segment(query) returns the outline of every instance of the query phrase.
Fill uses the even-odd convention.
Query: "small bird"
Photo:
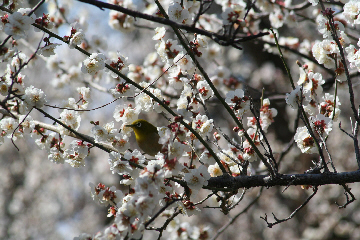
[[[153,156],[155,156],[162,149],[162,145],[158,143],[159,139],[160,138],[158,133],[157,128],[147,121],[142,119],[138,119],[131,124],[129,125],[124,125],[127,127],[131,127],[134,131],[137,143],[141,150],[142,150],[147,154]]]

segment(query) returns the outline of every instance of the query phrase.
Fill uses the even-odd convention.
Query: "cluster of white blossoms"
[[[163,206],[168,203],[173,202],[178,195],[174,191],[174,186],[164,183],[165,178],[173,175],[172,169],[175,169],[176,161],[165,160],[162,154],[156,155],[156,160],[149,161],[144,169],[137,168],[131,164],[144,164],[145,158],[138,150],[132,152],[126,151],[123,157],[118,153],[110,153],[109,163],[113,172],[122,176],[121,183],[132,187],[132,191],[126,195],[114,187],[106,187],[102,184],[95,185],[90,184],[93,199],[101,205],[110,205],[109,216],[115,216],[114,223],[98,236],[106,237],[111,235],[114,236],[139,238],[145,228],[144,224],[152,215],[158,205]],[[195,196],[210,177],[205,167],[202,166],[196,169],[188,169],[183,166],[182,172],[179,168],[176,172],[182,174],[184,179],[192,190]],[[179,201],[178,206],[189,216],[199,209],[188,200]],[[174,221],[173,228],[176,225]]]
[[[15,39],[25,38],[30,30],[31,24],[35,22],[35,15],[33,14],[32,13],[29,17],[28,14],[32,10],[29,8],[21,8],[12,14],[8,15],[6,15],[5,18],[2,18],[3,30],[6,34],[10,35]]]
[[[302,106],[304,108],[305,112],[309,114],[309,122],[311,126],[311,129],[317,141],[322,142],[328,135],[332,128],[332,122],[337,120],[340,113],[339,105],[341,105],[336,95],[337,102],[334,102],[334,95],[327,93],[324,95],[321,85],[325,83],[320,73],[315,73],[307,68],[307,65],[300,68],[300,76],[297,83],[298,85],[290,94],[286,94],[286,103],[293,109],[297,109]],[[303,153],[316,153],[318,150],[314,139],[309,132],[308,127],[304,126],[297,129],[294,138],[298,146]]]

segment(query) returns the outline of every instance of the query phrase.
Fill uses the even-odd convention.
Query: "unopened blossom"
[[[105,68],[105,60],[106,58],[104,54],[100,53],[92,53],[89,58],[85,59],[82,64],[81,71],[84,73],[89,73],[90,75],[94,75],[99,71]]]
[[[40,89],[33,87],[35,86],[31,86],[25,89],[25,93],[23,96],[23,98],[25,102],[28,107],[34,107],[41,108],[46,102],[45,96],[46,98],[46,96],[44,92]]]

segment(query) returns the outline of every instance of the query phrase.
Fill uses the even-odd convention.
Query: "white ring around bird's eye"
[[[141,123],[139,123],[141,122],[137,123],[137,127],[141,127]]]

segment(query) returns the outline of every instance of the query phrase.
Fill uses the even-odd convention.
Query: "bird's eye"
[[[139,128],[141,127],[141,123],[140,122],[135,125]]]

